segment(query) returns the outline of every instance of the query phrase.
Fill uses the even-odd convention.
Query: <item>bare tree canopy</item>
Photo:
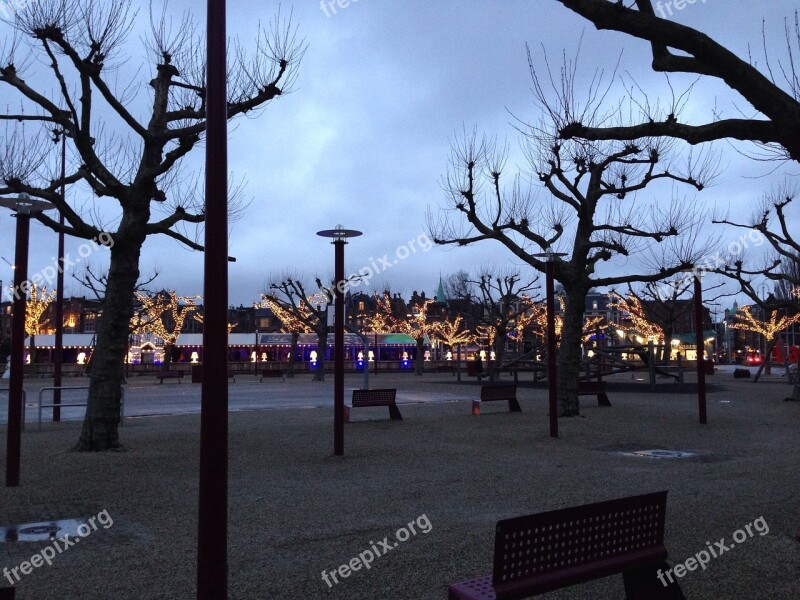
[[[534,99],[543,116],[530,122],[519,119],[530,172],[509,176],[506,169],[508,148],[488,138],[466,132],[453,142],[450,167],[443,183],[449,202],[437,215],[429,212],[428,223],[432,238],[439,244],[465,245],[486,240],[497,240],[523,262],[542,272],[549,257],[554,262],[554,277],[564,288],[566,303],[559,363],[559,409],[562,417],[578,414],[577,384],[580,368],[582,328],[586,296],[590,288],[659,281],[694,265],[714,241],[699,242],[699,227],[705,216],[701,207],[674,197],[677,186],[703,191],[717,174],[717,156],[709,149],[678,155],[671,140],[646,137],[633,140],[586,141],[582,139],[561,139],[562,125],[579,115],[589,123],[604,122],[609,118],[604,108],[607,87],[598,73],[586,94],[575,89],[577,62],[565,62],[556,76],[550,68],[540,74],[529,52]],[[645,198],[646,192],[667,187],[671,200]]]
[[[206,129],[206,74],[204,38],[188,12],[174,23],[163,10],[160,14],[151,7],[149,35],[143,35],[145,64],[137,66],[126,43],[138,15],[128,0],[36,0],[4,25],[13,32],[0,44],[0,87],[15,94],[0,118],[8,124],[0,152],[0,195],[25,193],[54,203],[64,217],[65,225],[42,213],[36,216],[43,224],[67,234],[97,241],[110,249],[110,266],[106,281],[103,317],[99,324],[86,417],[77,450],[101,450],[118,447],[120,387],[142,244],[149,235],[162,234],[198,251],[197,227],[205,220],[202,178],[182,171],[183,159],[203,142]],[[228,119],[255,115],[271,101],[291,91],[305,47],[293,24],[279,15],[266,27],[260,27],[254,50],[248,53],[234,40],[228,70]],[[54,141],[65,141],[71,150],[64,176],[56,166]],[[62,184],[83,193],[89,200],[76,200],[77,193],[60,194]]]
[[[589,140],[634,140],[649,136],[679,138],[693,145],[724,139],[732,139],[758,143],[774,158],[800,160],[800,79],[796,71],[793,45],[787,42],[789,57],[788,64],[781,64],[773,71],[772,62],[767,54],[763,72],[702,32],[676,22],[657,16],[651,0],[556,0],[566,7],[592,22],[598,29],[622,32],[650,43],[653,58],[652,67],[655,71],[667,73],[686,73],[719,79],[748,102],[760,114],[753,117],[714,119],[706,123],[692,124],[681,122],[678,115],[672,114],[662,121],[646,120],[633,124],[614,127],[597,127],[590,123],[576,121],[562,128],[560,134],[562,138],[578,137]],[[798,37],[798,24],[796,15],[794,23],[786,25],[786,42]]]

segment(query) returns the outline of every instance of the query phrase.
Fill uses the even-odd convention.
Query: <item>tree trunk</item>
[[[314,372],[313,381],[325,381],[325,359],[327,347],[327,343],[328,331],[327,326],[324,322],[321,327],[317,330],[318,343],[317,350],[317,366]]]
[[[88,403],[80,437],[74,451],[101,451],[120,447],[118,429],[120,413],[121,385],[124,379],[124,360],[127,349],[129,324],[132,316],[134,291],[139,274],[140,251],[144,239],[144,235],[138,238],[130,236],[115,243],[112,248],[102,317],[98,324],[96,344],[92,358]]]
[[[416,356],[414,357],[415,375],[419,376],[423,375],[424,369],[424,336],[416,339]]]
[[[501,328],[497,328],[494,342],[495,360],[491,362],[491,353],[489,362],[490,368],[490,378],[493,382],[497,377],[499,380],[500,371],[502,367],[505,352],[505,348],[507,336],[507,331],[504,326]]]
[[[295,359],[297,347],[299,336],[299,332],[292,332],[291,337],[290,353],[289,353],[287,369],[287,377],[293,378],[295,373]]]
[[[164,349],[164,358],[161,369],[163,371],[169,370],[176,348],[175,344],[165,342]]]
[[[581,350],[582,334],[586,292],[582,291],[575,291],[567,289],[566,305],[558,357],[557,387],[558,391],[559,417],[579,416],[579,401],[577,393],[578,381],[580,376]]]

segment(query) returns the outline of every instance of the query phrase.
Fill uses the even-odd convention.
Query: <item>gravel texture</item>
[[[386,408],[355,409],[346,430],[345,457],[332,456],[332,409],[324,408],[230,413],[229,492],[229,597],[237,599],[445,599],[448,583],[490,573],[495,521],[504,518],[663,489],[669,490],[665,541],[673,565],[691,556],[763,516],[770,532],[753,536],[680,580],[687,599],[763,598],[800,599],[800,522],[798,452],[799,404],[784,402],[786,383],[733,380],[730,375],[709,377],[708,425],[698,425],[696,396],[662,385],[657,395],[623,380],[608,383],[612,408],[600,408],[583,396],[581,416],[559,420],[560,438],[548,437],[547,390],[522,386],[518,393],[524,413],[509,413],[503,402],[484,404],[481,417],[470,415],[471,399],[480,396],[475,382],[456,383],[446,375],[382,375],[379,386],[463,395],[464,401],[402,405],[403,422],[389,421]],[[100,528],[18,582],[18,600],[194,598],[197,526],[199,415],[128,419],[121,432],[126,451],[91,454],[68,452],[79,434],[79,422],[46,425],[43,431],[23,434],[21,486],[0,489],[0,526],[96,515],[106,509],[114,525]],[[370,564],[329,587],[321,577],[384,540],[397,541],[396,532],[414,520],[417,533]],[[547,594],[543,598],[624,598],[621,575]],[[0,568],[14,568],[48,544],[0,541]],[[697,457],[664,460],[615,453],[639,447],[697,451]],[[296,379],[281,390],[319,385],[320,395],[329,395],[332,384]],[[265,384],[253,393],[276,393]]]

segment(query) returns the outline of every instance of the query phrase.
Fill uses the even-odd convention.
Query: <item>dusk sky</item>
[[[242,219],[231,225],[230,251],[238,260],[230,266],[230,304],[251,304],[272,276],[290,270],[309,279],[332,275],[333,248],[314,232],[340,225],[365,232],[346,247],[348,272],[375,264],[385,271],[368,282],[366,291],[388,287],[409,296],[413,289],[434,294],[439,276],[486,266],[510,266],[534,275],[497,242],[485,242],[466,248],[427,248],[425,211],[439,209],[447,200],[442,188],[452,137],[466,127],[507,140],[510,146],[509,175],[527,168],[513,124],[515,117],[532,122],[539,116],[533,102],[525,45],[530,45],[537,68],[544,68],[543,52],[557,69],[563,53],[573,58],[580,44],[580,85],[602,68],[609,77],[621,51],[620,76],[632,78],[655,99],[669,100],[665,77],[651,72],[649,46],[638,40],[596,29],[553,0],[514,0],[499,2],[353,0],[344,8],[322,10],[318,1],[282,5],[282,12],[294,11],[293,20],[309,45],[293,92],[272,102],[256,119],[235,119],[230,129],[229,166],[235,180],[246,179],[244,197],[252,201]],[[762,19],[773,61],[785,60],[784,19],[793,19],[796,1],[705,0],[665,16],[703,30],[741,56],[763,64]],[[744,220],[764,192],[797,174],[796,164],[758,163],[744,158],[730,144],[718,144],[724,169],[716,185],[698,195],[682,188],[676,192],[688,202],[727,208]],[[202,294],[202,256],[169,240],[150,237],[145,245],[141,263],[144,275],[157,268],[161,275],[150,287],[174,289],[184,295]],[[717,82],[699,81],[683,114],[692,122],[709,121],[715,108],[724,116],[752,115],[752,108]],[[278,3],[248,0],[228,3],[229,31],[244,43],[255,36],[257,20],[270,21]],[[45,269],[56,250],[56,235],[39,224],[33,224],[30,272]],[[0,255],[13,263],[14,222],[7,211],[0,216]],[[138,33],[127,41],[131,59],[119,72],[120,79],[133,78],[141,57]],[[178,19],[185,8],[203,6],[197,2],[172,1],[168,8]],[[97,268],[107,264],[104,249],[86,258]],[[716,228],[723,246],[742,234]],[[672,76],[673,87],[681,91],[695,78]],[[67,294],[83,295],[86,291],[73,280],[67,285]],[[12,278],[9,266],[0,262],[0,278],[6,283]],[[139,26],[147,24],[147,3],[140,3]],[[202,166],[203,149],[197,148],[190,165]],[[91,199],[72,196],[75,206],[91,207]],[[17,105],[5,88],[1,88],[3,105]],[[81,241],[70,240],[68,248],[76,257]],[[145,86],[151,69],[144,69],[137,79]],[[195,13],[194,18],[203,25],[204,13]],[[379,261],[387,254],[391,267]]]

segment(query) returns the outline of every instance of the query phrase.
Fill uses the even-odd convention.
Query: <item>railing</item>
[[[76,407],[87,406],[89,401],[77,403],[65,403],[65,402],[46,404],[42,404],[43,393],[48,390],[88,390],[89,386],[48,386],[40,389],[38,400],[38,430],[41,430],[42,418],[42,408],[51,407]],[[124,425],[124,411],[125,389],[121,386],[120,411],[120,425]]]

